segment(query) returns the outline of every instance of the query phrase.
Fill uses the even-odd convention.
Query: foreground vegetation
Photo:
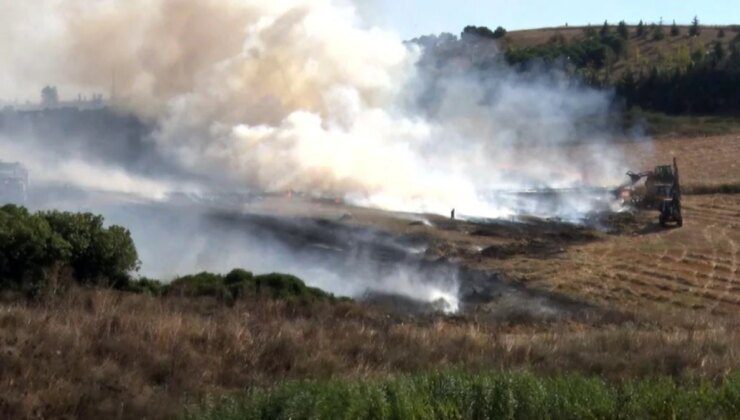
[[[246,296],[229,303],[214,297],[155,296],[110,290],[73,288],[58,296],[0,302],[0,417],[85,418],[160,418],[181,415],[184,406],[212,395],[225,395],[253,388],[261,389],[286,380],[361,380],[452,369],[468,372],[520,370],[555,378],[567,372],[617,383],[638,378],[670,377],[687,385],[700,378],[721,383],[740,368],[736,350],[740,347],[740,329],[737,324],[712,318],[685,321],[593,318],[539,323],[535,321],[488,321],[474,314],[464,316],[396,317],[361,303],[348,301],[276,299]]]
[[[706,418],[719,419],[734,419],[740,412],[740,375],[732,376],[718,385],[702,382],[681,386],[669,378],[634,381],[611,385],[601,379],[572,375],[563,375],[547,378],[527,374],[493,373],[479,374],[443,373],[428,375],[418,375],[384,380],[362,381],[292,382],[269,389],[256,389],[245,395],[213,399],[191,409],[187,417],[191,419],[329,419],[561,419],[594,418],[602,419],[669,418],[694,419]]]

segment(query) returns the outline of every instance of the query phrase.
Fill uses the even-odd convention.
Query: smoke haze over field
[[[28,98],[46,84],[58,85],[63,98],[115,89],[112,110],[65,110],[31,113],[0,113],[0,159],[25,162],[38,193],[30,207],[101,212],[109,222],[130,227],[143,261],[142,273],[165,278],[198,270],[224,271],[239,266],[261,271],[288,271],[332,292],[356,296],[367,291],[397,294],[429,302],[443,297],[451,311],[457,308],[461,284],[454,266],[428,266],[413,248],[374,235],[287,218],[259,219],[245,208],[209,198],[297,191],[313,197],[340,197],[351,203],[399,211],[446,213],[456,207],[458,215],[489,218],[528,214],[577,220],[592,209],[600,197],[577,194],[544,203],[540,196],[518,194],[533,189],[617,184],[623,172],[622,156],[611,147],[608,125],[609,95],[583,87],[561,72],[538,68],[511,70],[493,42],[442,35],[403,42],[396,33],[366,26],[352,1],[319,0],[39,0],[31,2],[2,2],[0,12],[0,99]],[[226,210],[247,219],[213,221],[213,214]],[[196,199],[179,202],[180,192]],[[302,243],[295,235],[313,238]]]
[[[9,97],[51,81],[65,89],[104,91],[115,81],[116,105],[141,117],[157,127],[151,139],[159,154],[188,173],[231,188],[279,192],[294,190],[319,195],[342,196],[356,203],[399,210],[445,213],[455,206],[461,214],[491,217],[510,215],[523,211],[517,201],[485,198],[489,190],[559,187],[614,183],[622,172],[621,159],[603,147],[609,138],[602,129],[610,100],[605,94],[584,88],[555,73],[543,71],[514,72],[504,64],[492,43],[465,42],[447,37],[431,38],[404,44],[396,34],[375,28],[366,28],[352,3],[321,0],[247,1],[156,0],[46,0],[3,4],[0,50],[10,71],[5,77],[0,94]],[[448,51],[452,47],[478,49],[469,55],[490,61],[490,66],[466,62]],[[556,147],[585,137],[590,140],[577,157]],[[589,205],[568,205],[548,215],[575,217]],[[527,210],[537,209],[536,204],[527,203]]]

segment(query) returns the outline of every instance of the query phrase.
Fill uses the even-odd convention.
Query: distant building
[[[67,109],[80,110],[96,110],[106,108],[109,104],[102,94],[93,93],[90,97],[79,93],[74,100],[61,100],[57,87],[53,86],[45,86],[41,91],[40,102],[36,103],[28,101],[21,103],[17,101],[13,102],[8,102],[0,101],[0,111],[4,112],[21,111],[37,111]]]

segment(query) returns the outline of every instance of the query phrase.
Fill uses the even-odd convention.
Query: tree
[[[697,16],[696,15],[692,21],[692,25],[689,29],[689,34],[692,38],[693,37],[699,36],[701,32],[699,24],[699,20]]]
[[[41,100],[43,106],[56,106],[59,100],[57,88],[52,86],[47,86],[42,89],[41,94]]]
[[[71,247],[71,253],[68,264],[74,270],[75,278],[83,284],[96,284],[102,282],[106,282],[111,285],[117,285],[127,282],[129,272],[138,270],[139,266],[138,255],[133,241],[128,230],[119,226],[104,227],[104,217],[87,213],[70,213],[53,211],[40,213],[41,217],[46,220],[52,230],[61,236]]]
[[[670,34],[673,37],[680,35],[680,30],[676,24],[674,19],[671,27]]]
[[[45,270],[50,269],[60,262],[66,261],[70,257],[72,250],[70,244],[65,241],[58,232],[55,232],[46,220],[37,214],[30,214],[25,208],[12,205],[0,206],[0,289],[21,288],[30,291],[38,290],[42,284]]]
[[[605,20],[603,25],[599,32],[602,37],[607,36],[605,35],[609,34],[609,26],[607,21]]]
[[[491,39],[498,39],[504,37],[506,34],[506,30],[500,26],[494,31],[492,31],[487,27],[483,26],[479,27],[473,26],[466,26],[463,31],[462,35],[462,39],[470,41],[470,40]]]
[[[645,29],[644,24],[642,20],[640,20],[637,26],[636,35],[641,38],[642,37],[645,35]]]
[[[718,38],[724,38],[725,36],[725,32],[723,28],[720,28],[717,35]]]
[[[717,41],[715,41],[713,47],[712,57],[715,65],[719,63],[725,58],[726,54],[725,50],[721,42]]]
[[[657,25],[653,30],[653,40],[658,41],[664,39],[665,35],[664,33],[663,26],[661,25]]]
[[[592,37],[596,35],[596,30],[590,25],[592,24],[588,24],[583,30],[585,36],[588,37]]]
[[[624,20],[623,20],[619,22],[617,31],[620,37],[627,39],[629,36],[629,31],[627,26]]]

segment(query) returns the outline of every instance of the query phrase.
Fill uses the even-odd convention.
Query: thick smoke
[[[544,203],[537,195],[520,194],[535,189],[615,184],[623,172],[621,156],[608,146],[608,95],[580,86],[562,73],[533,68],[518,72],[508,67],[494,43],[448,36],[429,37],[405,43],[393,32],[365,26],[353,3],[324,0],[38,0],[33,2],[5,1],[0,7],[0,98],[25,100],[45,84],[58,85],[64,98],[110,90],[115,111],[134,114],[138,123],[123,122],[122,137],[103,132],[90,136],[55,133],[53,128],[84,117],[73,112],[47,131],[23,133],[0,139],[0,159],[24,161],[38,184],[71,185],[67,193],[53,192],[36,206],[103,212],[110,222],[130,225],[144,261],[144,273],[165,277],[201,269],[220,271],[242,265],[260,271],[290,271],[336,293],[356,295],[366,289],[395,292],[429,301],[444,296],[454,308],[458,283],[455,273],[426,272],[408,264],[389,267],[346,249],[329,261],[299,252],[268,236],[255,239],[252,226],[245,230],[218,229],[205,219],[209,211],[180,208],[165,199],[174,193],[245,192],[284,193],[294,191],[321,197],[340,197],[352,203],[395,210],[446,214],[454,207],[462,216],[501,217],[527,213],[575,220],[593,209],[594,199],[578,195]],[[84,118],[122,118],[91,112]],[[117,122],[102,123],[103,131]],[[106,193],[88,196],[90,189]]]
[[[60,84],[98,90],[115,84],[116,105],[153,121],[158,130],[153,137],[159,152],[190,172],[232,187],[274,192],[300,191],[318,195],[342,196],[356,203],[399,210],[445,213],[455,206],[461,214],[494,217],[522,212],[516,202],[501,196],[492,199],[489,191],[602,184],[621,174],[619,157],[605,155],[604,134],[588,139],[590,146],[582,146],[579,157],[555,147],[595,133],[587,128],[600,124],[609,107],[606,95],[574,85],[564,77],[540,72],[517,73],[498,62],[483,70],[479,64],[445,53],[466,43],[445,36],[404,44],[394,33],[364,26],[353,5],[325,0],[302,1],[192,0],[46,1],[42,7],[11,5],[9,15],[27,13],[18,23],[7,22],[12,41],[31,26],[49,28],[48,39],[36,32],[22,55],[17,47],[9,57],[30,66],[37,85],[45,81],[40,74]],[[479,49],[468,56],[502,61],[493,44],[469,40],[467,48]],[[550,215],[571,217],[588,206],[565,206]],[[34,65],[18,56],[49,57]]]

